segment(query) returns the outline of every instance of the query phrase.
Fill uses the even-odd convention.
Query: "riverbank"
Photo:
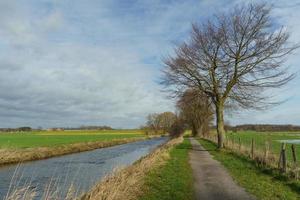
[[[151,195],[162,195],[160,197],[166,196],[171,198],[171,196],[167,194],[161,194],[165,192],[163,188],[168,188],[166,192],[177,191],[177,189],[182,190],[183,186],[182,176],[178,176],[182,170],[178,167],[184,162],[188,163],[184,159],[180,162],[177,162],[180,155],[176,150],[176,146],[180,149],[187,152],[189,148],[183,148],[186,146],[179,146],[183,142],[183,138],[177,138],[169,141],[164,145],[158,148],[148,155],[136,162],[132,165],[106,178],[80,199],[85,200],[104,200],[143,199],[147,199],[156,198]],[[158,181],[162,184],[161,180],[155,178],[162,178],[170,181],[168,185],[157,185]],[[173,187],[172,182],[173,184],[174,176],[177,181],[179,187]],[[154,186],[162,189],[160,194],[154,188]],[[161,173],[160,177],[156,176]],[[182,168],[186,166],[182,164]],[[181,194],[185,194],[184,190]],[[173,170],[169,171],[172,167]],[[179,165],[173,165],[177,163]],[[166,173],[168,170],[169,174]],[[173,195],[172,199],[174,199]]]
[[[148,138],[144,137],[131,137],[133,138],[114,139],[107,141],[101,141],[85,142],[70,144],[48,147],[38,147],[34,148],[16,149],[0,149],[0,165],[5,165],[12,164],[29,161],[39,160],[69,154],[82,152],[102,148],[108,147],[116,145],[125,144],[130,142],[134,142],[144,140]]]
[[[165,200],[190,200],[194,199],[193,180],[192,171],[191,167],[189,163],[189,152],[192,147],[190,142],[188,139],[184,139],[184,141],[170,149],[169,154],[169,158],[164,165],[158,168],[152,170],[146,175],[144,188],[143,189],[143,193],[139,200],[158,200],[156,199]]]
[[[270,169],[264,169],[259,166],[252,160],[242,155],[239,155],[229,150],[216,150],[217,148],[216,144],[215,144],[210,141],[202,139],[199,139],[199,141],[204,148],[210,150],[209,152],[213,155],[215,159],[222,163],[223,166],[227,169],[230,174],[238,184],[246,189],[250,193],[254,195],[259,199],[264,200],[295,200],[300,199],[300,183],[296,181],[289,180],[286,178],[275,172]]]

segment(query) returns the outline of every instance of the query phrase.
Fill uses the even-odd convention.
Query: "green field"
[[[17,133],[0,133],[0,148],[18,148],[41,147],[48,147],[67,144],[86,142],[101,141],[107,141],[115,139],[131,138],[138,137],[146,137],[140,130],[106,130],[104,131],[40,131]]]
[[[227,133],[226,136],[228,139],[232,140],[236,143],[239,143],[239,138],[240,138],[242,145],[250,147],[252,138],[254,139],[255,147],[255,151],[264,151],[265,146],[265,142],[268,141],[270,145],[270,151],[275,154],[279,155],[281,147],[280,139],[281,140],[291,140],[296,139],[300,140],[300,133],[294,132],[265,132],[245,131],[241,131],[236,133],[232,132]],[[287,152],[288,160],[291,161],[292,157],[291,148],[291,144],[287,144]],[[300,145],[296,144],[295,146],[298,159],[298,163],[300,159]]]

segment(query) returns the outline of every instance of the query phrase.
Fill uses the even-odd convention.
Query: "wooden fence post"
[[[287,165],[286,152],[286,143],[282,143],[281,148],[279,160],[278,167],[279,168],[281,172],[286,173],[287,169]]]
[[[279,156],[278,167],[279,171],[281,169],[282,159],[282,150],[283,146],[282,148],[283,144],[282,142]]]
[[[282,160],[283,162],[283,172],[286,173],[287,171],[287,165],[286,150],[286,143],[284,143],[283,148]]]
[[[252,137],[251,144],[251,158],[254,159],[254,140]]]
[[[264,164],[267,164],[268,160],[269,152],[269,142],[267,141],[265,141],[265,145],[264,160]]]
[[[298,179],[298,171],[297,160],[297,156],[295,146],[293,143],[291,146],[292,151],[293,163],[293,168],[294,174],[296,179]]]
[[[296,151],[295,146],[293,143],[291,146],[292,150],[293,162],[296,163],[297,161]]]

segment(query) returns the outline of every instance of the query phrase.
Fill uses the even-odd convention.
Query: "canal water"
[[[114,169],[127,166],[144,156],[161,144],[167,141],[168,137],[162,137],[149,140],[141,141],[85,152],[73,154],[42,160],[24,163],[19,165],[13,165],[0,167],[0,199],[5,199],[6,195],[19,188],[28,187],[36,192],[36,199],[40,199],[48,192],[52,193],[55,192],[62,200],[71,186],[75,189],[76,193],[80,194],[89,190],[95,183],[100,181],[103,177],[111,173]]]

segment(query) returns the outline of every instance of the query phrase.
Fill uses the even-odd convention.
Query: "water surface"
[[[37,193],[37,199],[41,199],[46,190],[57,191],[59,195],[62,199],[72,184],[78,193],[86,192],[89,189],[104,176],[109,174],[116,168],[129,165],[143,156],[147,155],[148,153],[159,145],[168,140],[165,136],[164,138],[157,138],[149,140],[141,141],[105,148],[53,158],[25,163],[20,165],[13,165],[2,167],[0,167],[0,199],[5,198],[6,194],[15,189],[30,185],[30,188],[35,190]]]
[[[293,139],[289,140],[279,140],[280,143],[284,143],[293,144],[300,144],[300,140],[298,139]]]

